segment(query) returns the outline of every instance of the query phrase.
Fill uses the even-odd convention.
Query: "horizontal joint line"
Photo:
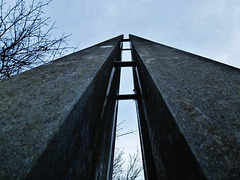
[[[115,61],[114,64],[115,67],[125,67],[132,66],[136,66],[136,62],[134,61]]]
[[[116,95],[116,99],[119,100],[124,100],[133,99],[137,99],[137,94],[126,94],[122,95]]]
[[[122,39],[122,42],[131,41],[130,39]]]

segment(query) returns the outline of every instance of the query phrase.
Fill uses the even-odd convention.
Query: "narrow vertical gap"
[[[116,135],[114,158],[113,174],[112,178],[113,180],[124,179],[130,179],[134,172],[130,172],[130,176],[126,177],[132,165],[133,169],[139,171],[139,175],[136,179],[144,179],[144,176],[142,163],[140,143],[138,127],[136,107],[135,100],[118,100],[117,120]],[[120,81],[119,94],[134,94],[133,69],[132,67],[122,67],[121,70]],[[130,50],[124,50],[121,55],[122,55],[121,61],[132,61],[132,55]],[[122,47],[124,49],[130,49],[131,47],[130,42],[123,42]],[[136,160],[135,164],[132,163],[135,157],[137,161]]]

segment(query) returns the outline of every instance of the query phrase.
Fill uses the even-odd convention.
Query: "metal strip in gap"
[[[137,94],[125,94],[121,95],[116,95],[116,99],[119,100],[126,100],[133,99],[137,99]]]

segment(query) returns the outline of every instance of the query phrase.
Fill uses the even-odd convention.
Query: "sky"
[[[240,17],[240,1],[236,0],[203,0],[199,1],[195,0],[182,0],[180,1],[174,0],[92,0],[53,0],[44,10],[47,16],[51,17],[53,21],[56,21],[56,29],[53,35],[59,35],[64,32],[71,35],[69,43],[70,46],[75,46],[79,43],[79,49],[83,49],[100,42],[122,34],[127,35],[132,34],[163,44],[216,60],[236,67],[240,67],[240,25],[239,21]]]

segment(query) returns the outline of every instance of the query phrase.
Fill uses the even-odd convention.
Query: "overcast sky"
[[[56,35],[63,32],[72,34],[71,38],[70,45],[74,46],[80,42],[79,48],[82,49],[121,34],[133,34],[139,36],[164,44],[223,62],[235,66],[240,67],[240,5],[240,0],[183,0],[179,1],[175,0],[101,0],[53,0],[47,8],[45,8],[46,15],[51,17],[56,22],[57,30],[55,31]]]

